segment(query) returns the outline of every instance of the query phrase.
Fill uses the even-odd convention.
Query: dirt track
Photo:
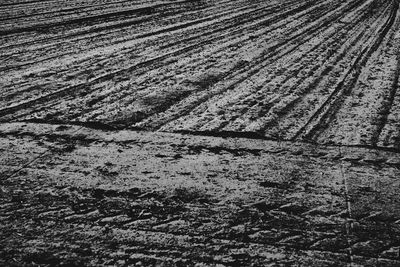
[[[257,140],[205,137],[175,134],[101,131],[76,126],[24,124],[4,124],[0,127],[2,150],[1,166],[3,170],[1,215],[2,225],[0,232],[3,239],[0,249],[0,259],[7,264],[35,263],[39,264],[112,265],[134,264],[172,266],[202,264],[206,265],[259,266],[270,264],[316,266],[344,266],[349,264],[371,266],[399,266],[400,216],[399,175],[400,157],[399,153],[353,148],[325,147],[297,143]]]
[[[74,265],[203,266],[214,265],[239,266],[291,265],[316,266],[400,266],[400,261],[400,138],[400,18],[399,1],[367,0],[292,1],[288,0],[181,0],[161,1],[87,0],[5,0],[0,3],[0,235],[0,265]]]

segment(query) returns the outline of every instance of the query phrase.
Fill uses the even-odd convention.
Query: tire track
[[[149,119],[153,121],[150,125],[146,125],[146,122],[134,126],[137,127],[144,127],[151,129],[160,129],[165,125],[190,113],[193,109],[214,96],[225,92],[231,90],[236,86],[266,67],[272,62],[289,54],[294,51],[300,46],[317,34],[324,27],[341,16],[340,11],[345,12],[357,6],[362,1],[355,1],[332,11],[328,18],[324,18],[325,21],[317,23],[317,22],[322,20],[321,18],[304,29],[296,30],[301,32],[294,31],[294,35],[272,46],[258,58],[251,62],[243,63],[245,66],[240,66],[239,70],[234,70],[224,77],[222,82],[217,83],[212,87],[223,87],[220,89],[215,89],[216,92],[211,92],[206,95],[195,98],[198,96],[189,96],[194,100],[187,101],[190,103],[184,103],[181,108],[173,107],[179,109],[176,111],[170,111],[175,115],[169,114],[159,119],[157,117],[160,117],[164,115],[156,115],[157,122],[154,117]],[[221,83],[229,83],[226,85],[221,85]],[[294,46],[290,48],[289,43]]]
[[[377,50],[381,42],[393,25],[395,20],[399,5],[397,1],[393,1],[390,15],[386,22],[382,27],[379,34],[371,46],[366,46],[354,61],[344,77],[338,84],[334,90],[327,99],[301,129],[296,133],[292,139],[315,139],[319,131],[321,131],[320,127],[329,122],[342,101],[345,93],[349,91],[356,82],[361,72],[361,69],[373,52]]]
[[[136,34],[130,38],[131,40],[148,38],[151,37],[156,37],[157,35],[161,35],[160,38],[165,36],[162,35],[168,34],[187,28],[193,27],[198,23],[201,27],[205,27],[211,25],[212,25],[213,20],[219,24],[223,25],[223,23],[218,23],[217,18],[221,16],[233,14],[238,11],[228,11],[223,13],[216,16],[214,15],[208,16],[208,17],[192,21],[181,23],[156,30],[156,31],[147,32],[142,34]],[[232,15],[232,17],[227,16],[225,23],[230,20],[234,21],[245,15],[240,14],[236,16]],[[259,9],[254,9],[249,11],[248,15],[252,15],[251,12],[263,11],[263,7]],[[132,53],[136,51],[130,49],[125,53]],[[250,7],[244,7],[238,10],[245,10]],[[267,6],[265,8],[273,10],[273,8]],[[115,45],[123,41],[114,42]],[[196,36],[201,36],[205,33],[202,33]],[[124,51],[127,49],[123,49],[120,51]],[[250,6],[251,8],[256,6]],[[211,20],[211,23],[207,22]],[[200,28],[196,30],[201,30]],[[210,32],[216,32],[215,31]]]
[[[137,35],[133,36],[138,39],[141,38],[152,37],[150,36],[161,34],[166,34],[170,32],[177,31],[178,33],[180,29],[183,29],[190,26],[191,25],[183,24],[178,24],[180,25],[175,25],[171,27],[166,27],[168,28],[158,30],[155,32],[151,32]],[[124,53],[134,53],[135,51],[131,49],[123,49]],[[136,65],[134,65],[129,67],[132,69],[136,68]],[[181,42],[179,41],[177,42],[174,43],[176,44],[180,44]],[[140,47],[139,47],[138,49],[144,49]],[[202,23],[205,20],[201,20]],[[123,72],[126,69],[122,69]],[[214,32],[216,31],[211,31],[211,33]],[[200,35],[202,34],[198,35],[196,36],[202,36]],[[128,70],[129,72],[129,68],[128,66]],[[173,44],[172,42],[171,45]]]
[[[222,45],[220,49],[219,47],[218,49],[211,52],[208,54],[211,55],[221,53],[231,47],[235,46],[244,45],[241,43],[249,41],[247,39],[241,40],[237,42],[230,43],[225,39],[220,38],[228,45]],[[139,95],[132,95],[132,91],[126,91],[126,93],[123,93],[122,96],[118,96],[118,99],[108,99],[109,102],[117,103],[121,103],[121,99],[125,98],[123,97],[128,97],[134,99],[140,99],[144,97],[143,92]],[[226,35],[230,38],[234,37],[237,33],[240,36],[244,30],[240,29],[238,31],[234,31],[230,30],[230,32]],[[165,66],[173,63],[176,61],[171,61],[164,65],[163,64],[163,62],[159,62],[160,66]],[[226,73],[228,74],[224,74],[221,76],[219,76],[215,82],[217,82],[217,80],[222,80],[224,75],[228,75],[231,71],[230,71]],[[267,30],[267,32],[271,32],[274,30],[279,28],[279,26],[275,26],[272,28]],[[198,42],[197,38],[193,37],[194,38],[191,37],[183,41],[185,42],[186,44],[189,39],[193,39],[194,41]],[[133,104],[130,102],[124,102],[123,106],[127,106]],[[270,23],[274,23],[275,19],[272,21],[268,19],[267,22],[269,22],[268,25],[274,25]],[[236,66],[236,68],[245,67],[247,66],[244,64]],[[218,31],[218,36],[223,37]],[[267,24],[266,22],[262,22],[262,25]],[[256,23],[255,25],[261,25],[260,23]],[[159,66],[155,66],[152,68],[154,69]],[[153,92],[150,92],[150,94],[154,94],[154,90]],[[207,57],[208,53],[203,56]],[[185,65],[181,67],[185,68]],[[215,42],[214,45],[215,47]],[[135,91],[138,92],[140,91]],[[148,91],[147,94],[149,93]],[[112,94],[111,92],[110,95]]]
[[[10,43],[6,45],[0,46],[0,48],[10,48],[21,45],[30,45],[35,44],[38,42],[47,42],[51,40],[61,40],[67,37],[73,37],[91,33],[92,32],[101,32],[96,35],[90,35],[86,37],[82,37],[70,40],[78,41],[83,38],[87,38],[91,37],[92,38],[97,36],[106,35],[117,32],[125,31],[126,29],[120,27],[129,26],[131,22],[127,21],[123,21],[121,22],[117,22],[113,24],[108,23],[107,25],[99,24],[101,25],[95,25],[93,29],[82,29],[78,28],[72,33],[66,34],[64,33],[59,36],[51,37],[53,36],[45,36],[44,38],[31,40],[25,38],[20,42],[14,43]],[[232,2],[228,0],[224,0],[223,2],[217,2],[219,3],[210,7],[210,8],[193,11],[191,12],[197,12],[201,11],[202,12],[219,8],[225,4],[225,6]],[[111,32],[102,33],[101,31],[111,29],[115,29],[115,30]],[[177,18],[187,13],[176,15]],[[236,6],[238,5],[236,2],[232,4]],[[186,3],[188,1],[182,1]]]
[[[142,129],[176,131],[187,130],[184,120],[194,118],[188,124],[194,132],[211,130],[228,132],[237,131],[249,132],[252,128],[246,125],[257,110],[259,122],[265,122],[264,131],[272,134],[284,132],[285,138],[309,138],[315,142],[324,131],[320,126],[329,123],[336,115],[336,110],[340,109],[350,87],[355,84],[367,61],[377,51],[388,32],[392,30],[397,2],[387,2],[379,6],[379,1],[357,0],[344,3],[315,2],[301,3],[292,7],[293,2],[287,2],[276,15],[271,15],[276,3],[258,7],[255,2],[251,9],[246,6],[242,11],[224,9],[232,15],[218,25],[216,16],[222,5],[211,10],[213,21],[180,27],[154,35],[154,31],[137,43],[127,42],[130,47],[116,50],[102,58],[88,57],[76,62],[70,71],[60,64],[59,81],[41,84],[41,88],[27,88],[28,82],[6,86],[3,92],[8,102],[18,97],[20,101],[0,110],[1,121],[16,120],[42,120],[96,122],[109,124],[117,128],[133,127]],[[215,111],[202,114],[201,109],[223,97],[234,93],[240,91],[239,104],[228,101],[224,108],[234,109],[237,114],[224,121],[207,116]],[[163,75],[163,72],[175,74],[186,73],[192,74],[197,67],[199,74],[207,71],[218,73],[207,82],[192,80],[186,83],[182,77],[175,79],[170,75]],[[264,46],[264,52],[259,51],[247,61],[244,53],[256,47],[256,43]],[[153,46],[155,54],[149,57],[147,49],[142,55],[123,60],[130,54]],[[83,79],[90,76],[76,67],[87,67],[96,74],[88,83]],[[293,93],[295,97],[279,110],[275,108],[285,99],[289,99]],[[396,93],[392,87],[388,97],[393,107]],[[298,123],[293,120],[300,111],[306,111],[308,115],[303,114]],[[81,80],[61,81],[66,77],[73,74]],[[352,60],[348,70],[343,71],[338,69]],[[214,72],[226,62],[227,66],[220,73]],[[31,81],[38,81],[46,76],[32,76]],[[7,95],[17,85],[21,90]],[[329,27],[333,24],[338,25],[336,33]],[[307,107],[300,104],[317,99]],[[274,105],[260,107],[267,100]],[[278,69],[283,67],[293,78]],[[277,117],[276,121],[269,121],[274,113]],[[382,132],[387,122],[378,126]],[[122,102],[124,107],[119,113],[118,106]],[[372,26],[370,32],[365,31],[365,26]],[[379,120],[390,120],[388,114]],[[268,43],[269,38],[282,38]],[[387,114],[391,112],[392,107],[386,107]],[[50,73],[48,77],[56,77],[55,73]],[[262,73],[268,73],[268,77],[262,77]],[[303,70],[302,63],[309,65]],[[289,24],[284,28],[279,28],[285,23]],[[333,50],[329,44],[338,46]],[[146,99],[155,100],[146,104]],[[359,23],[366,18],[365,25]],[[257,98],[252,98],[251,94],[257,94]],[[33,92],[38,95],[32,100]],[[353,20],[345,14],[352,14]],[[146,77],[149,71],[153,77]],[[357,55],[356,50],[360,48],[361,52]],[[151,98],[155,94],[161,98]],[[202,117],[196,119],[198,112]],[[242,39],[241,34],[249,37]],[[177,95],[168,94],[177,91]],[[297,19],[299,24],[294,26]],[[347,34],[352,38],[346,39]],[[159,79],[155,75],[162,75]]]
[[[118,75],[125,75],[134,69],[140,69],[148,66],[154,63],[158,62],[176,55],[181,55],[186,52],[190,51],[203,45],[209,43],[214,40],[218,40],[224,38],[219,35],[209,40],[207,39],[203,41],[197,43],[174,51],[139,63],[124,69],[120,69],[114,72],[108,73],[102,76],[96,78],[88,82],[83,83],[78,85],[71,86],[33,100],[15,106],[0,110],[0,116],[3,116],[7,114],[13,113],[18,110],[23,109],[36,103],[41,103],[49,100],[56,97],[62,97],[66,95],[71,91],[78,91],[84,88],[86,88],[97,83],[105,81],[117,76]],[[286,12],[285,14],[276,15],[275,20],[287,15]],[[288,14],[297,12],[292,10],[287,12]],[[230,29],[227,26],[226,29]]]
[[[136,14],[140,15],[153,13],[155,9],[170,5],[178,5],[186,2],[190,2],[190,0],[181,0],[176,2],[159,3],[142,7],[138,7],[125,10],[114,11],[110,12],[104,12],[104,9],[101,14],[93,15],[82,17],[73,18],[65,20],[66,19],[59,19],[55,21],[51,21],[47,23],[39,23],[23,27],[11,27],[10,29],[6,29],[0,30],[0,36],[15,34],[24,32],[37,31],[46,31],[51,28],[59,26],[64,26],[68,25],[69,27],[77,25],[85,24],[99,20],[113,19],[119,19],[120,17],[131,16]]]
[[[350,34],[351,38],[345,41],[341,47],[334,50],[340,51],[331,59],[334,61],[328,61],[319,68],[317,67],[310,69],[311,73],[309,76],[317,77],[316,79],[309,81],[311,79],[305,79],[305,83],[295,85],[290,87],[291,88],[301,87],[293,92],[289,92],[288,97],[290,101],[282,100],[276,105],[280,107],[273,113],[277,115],[276,121],[272,120],[268,123],[264,130],[277,124],[279,134],[283,135],[283,138],[292,138],[294,129],[297,125],[292,125],[295,120],[296,122],[296,114],[303,114],[304,118],[310,105],[307,101],[307,98],[318,98],[313,95],[318,88],[331,88],[333,78],[342,75],[338,70],[335,70],[335,66],[342,66],[348,64],[342,60],[347,60],[347,55],[351,55],[358,49],[357,46],[361,45],[365,34],[368,34],[368,25],[373,24],[375,19],[378,21],[384,18],[385,11],[379,16],[370,18],[363,23],[357,31]],[[372,3],[364,9],[364,13],[362,19],[368,18],[369,15],[367,11],[374,2],[370,2]],[[296,97],[291,100],[293,93]],[[280,106],[280,103],[285,103],[284,105]],[[334,80],[334,84],[336,84],[337,80]],[[326,97],[323,93],[321,97]],[[273,115],[271,119],[275,119]]]
[[[70,13],[75,15],[80,11],[85,12],[85,9],[95,9],[99,7],[108,7],[110,3],[102,3],[100,4],[85,5],[77,7],[70,8],[72,7],[62,7],[56,8],[52,10],[46,9],[43,6],[43,12],[41,12],[37,13],[37,8],[34,13],[14,16],[11,16],[14,14],[10,13],[8,17],[6,16],[0,17],[0,21],[4,21],[22,18],[27,18],[34,17],[38,16],[39,18],[44,15],[49,14],[58,13],[57,16],[62,14],[63,13]],[[112,1],[113,5],[125,3],[129,3],[131,1],[127,0],[122,0],[124,1]],[[17,13],[18,9],[17,8],[13,8],[13,13]],[[26,10],[26,6],[20,8],[22,12]],[[0,14],[4,15],[2,11],[0,9]],[[39,2],[43,3],[43,0]],[[1,9],[1,4],[0,7]]]
[[[346,97],[335,115],[333,120],[315,141],[319,142],[323,142],[328,139],[336,143],[373,145],[371,140],[376,136],[376,131],[379,127],[385,115],[385,111],[389,102],[388,101],[392,88],[398,61],[397,57],[398,45],[398,37],[397,32],[400,26],[399,16],[397,16],[395,23],[384,39],[377,51],[373,53],[362,70],[359,78],[351,92]],[[389,126],[392,118],[397,109],[395,104],[389,112],[388,119]],[[386,137],[385,132],[382,135],[383,139]],[[393,141],[387,142],[386,144],[393,143]],[[384,146],[382,143],[378,145]]]
[[[320,40],[316,45],[306,49],[299,49],[295,56],[291,56],[290,66],[294,66],[298,65],[294,70],[289,68],[284,72],[290,72],[290,75],[283,76],[283,81],[279,75],[280,69],[276,69],[276,77],[272,73],[268,74],[273,77],[272,80],[268,79],[260,84],[253,90],[246,93],[245,98],[238,103],[236,100],[223,105],[224,109],[228,109],[232,110],[230,107],[235,105],[244,106],[243,110],[236,112],[239,114],[237,119],[226,120],[216,127],[214,125],[211,131],[219,131],[226,127],[235,131],[246,131],[245,127],[251,127],[251,121],[241,122],[239,126],[234,126],[237,121],[242,121],[246,115],[251,116],[251,113],[256,111],[261,119],[266,116],[269,110],[273,109],[273,102],[270,101],[268,105],[260,108],[258,101],[258,97],[254,97],[254,95],[264,95],[269,92],[274,92],[279,90],[280,95],[294,94],[291,88],[302,88],[307,81],[309,76],[321,77],[316,72],[318,68],[326,68],[325,65],[320,66],[317,65],[311,69],[306,71],[310,73],[308,76],[303,74],[304,78],[299,78],[294,85],[290,80],[298,76],[299,72],[304,72],[304,64],[300,64],[305,58],[313,63],[315,59],[306,58],[305,55],[313,54],[316,50],[321,49],[323,53],[327,53],[325,47],[334,47],[341,42],[347,42],[345,36],[352,36],[360,30],[361,25],[359,25],[367,16],[363,9],[358,12],[359,14],[354,16],[352,24],[348,24],[339,31],[335,30],[331,30],[332,34],[328,35],[324,34],[324,40]],[[294,101],[283,109],[276,112],[280,115],[279,119],[284,121],[285,111],[290,112],[295,104]],[[329,61],[330,57],[335,56],[328,53],[326,57],[319,60],[330,63],[326,65],[336,65]],[[271,127],[270,122],[259,132],[265,132],[265,129]],[[286,82],[290,82],[290,86],[288,89],[284,86]],[[228,99],[233,92],[223,97]],[[285,58],[281,58],[286,61],[285,65],[289,64]],[[332,38],[340,33],[340,37]],[[322,69],[323,73],[330,70]],[[319,54],[315,54],[314,57],[319,57]],[[280,64],[278,59],[275,64]],[[202,128],[208,128],[205,124]],[[272,83],[274,86],[267,86]],[[275,84],[275,80],[280,82]],[[275,100],[279,101],[281,97]],[[211,120],[210,124],[214,123]],[[242,89],[236,88],[240,91]],[[336,47],[334,50],[338,50]]]
[[[159,38],[163,37],[163,35],[170,34],[176,31],[181,30],[192,27],[196,25],[203,27],[202,24],[208,24],[212,25],[209,20],[215,21],[219,18],[223,18],[225,16],[233,15],[239,11],[244,11],[243,13],[248,9],[250,9],[247,14],[248,17],[253,16],[255,12],[265,11],[265,9],[269,9],[273,10],[274,7],[267,6],[262,8],[252,9],[258,5],[254,5],[252,6],[247,6],[234,10],[229,10],[225,12],[221,13],[217,15],[214,14],[201,19],[194,20],[169,26],[141,34],[136,34],[132,36],[128,39],[124,38],[121,40],[113,40],[112,43],[114,45],[132,40],[137,40],[147,38],[156,37],[157,35],[161,35]],[[77,51],[72,51],[68,53],[55,51],[58,53],[49,57],[46,54],[45,58],[36,58],[30,62],[25,63],[12,66],[7,66],[3,69],[0,68],[0,70],[9,70],[14,68],[18,68],[35,64],[49,60],[58,58],[61,56],[69,55]],[[217,22],[215,26],[219,25],[223,25],[239,19],[241,17],[247,16],[245,14],[240,14],[235,17],[228,17]],[[126,23],[129,25],[135,25],[145,21],[148,21],[152,18],[139,18]],[[108,33],[101,32],[106,29],[104,28],[99,28],[94,31],[101,31],[100,35],[107,35]],[[197,36],[201,36],[207,34],[207,30],[206,29],[200,34]],[[118,25],[112,25],[109,27],[113,28],[122,26],[124,26],[120,24]],[[85,36],[78,39],[85,40],[89,38]],[[260,18],[260,15],[253,18],[256,19]],[[126,51],[131,53],[135,51]],[[199,27],[198,31],[202,30]],[[214,33],[218,30],[213,30]],[[122,22],[123,25],[126,22]],[[118,29],[117,31],[123,31]],[[92,35],[91,38],[95,38]]]
[[[385,127],[388,122],[388,119],[389,115],[394,103],[396,94],[398,91],[400,78],[400,57],[399,55],[400,51],[396,51],[398,52],[397,61],[397,65],[392,85],[390,89],[390,93],[386,102],[384,103],[387,104],[383,106],[382,114],[383,114],[381,118],[379,119],[379,123],[375,133],[373,134],[372,138],[371,143],[373,146],[377,146],[377,145],[380,140],[381,135]]]
[[[44,3],[50,2],[54,2],[54,0],[37,0],[35,1],[20,1],[16,2],[4,3],[7,1],[2,2],[0,5],[0,7],[7,6],[23,5],[30,4],[41,3],[46,2]]]

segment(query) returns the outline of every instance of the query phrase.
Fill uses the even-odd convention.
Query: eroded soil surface
[[[0,266],[361,266],[400,266],[400,15],[399,0],[169,0],[2,0],[0,6]]]

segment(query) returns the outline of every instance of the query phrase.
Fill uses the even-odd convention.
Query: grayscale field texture
[[[1,0],[0,5],[0,266],[400,266],[400,0],[77,0]]]

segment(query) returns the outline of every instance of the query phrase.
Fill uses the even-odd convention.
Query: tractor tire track
[[[152,64],[158,62],[162,62],[163,59],[167,59],[173,56],[177,55],[181,55],[186,52],[202,46],[203,45],[209,43],[213,40],[218,40],[224,38],[217,34],[217,36],[210,40],[202,41],[190,46],[183,48],[177,50],[154,58],[134,65],[122,70],[118,70],[115,72],[108,73],[100,77],[94,79],[88,83],[86,82],[79,85],[71,86],[50,94],[46,96],[41,97],[16,106],[3,109],[0,112],[3,115],[15,112],[17,110],[30,106],[35,103],[41,103],[55,97],[61,97],[65,95],[70,91],[78,91],[82,88],[107,80],[118,75],[124,75],[124,73],[128,73],[132,70],[147,67]],[[277,20],[284,15],[279,15],[273,20]],[[288,14],[295,13],[295,11],[291,10],[287,12]],[[239,35],[240,30],[236,31]],[[226,29],[230,29],[227,26]],[[304,7],[308,5],[304,5]]]
[[[198,99],[193,99],[193,102],[189,102],[188,104],[184,103],[183,111],[172,111],[176,114],[172,115],[168,114],[168,118],[163,118],[159,120],[163,122],[157,126],[146,126],[146,127],[159,129],[168,123],[185,116],[187,114],[193,109],[213,96],[221,94],[234,88],[239,84],[254,75],[274,61],[288,55],[314,36],[330,23],[340,18],[340,13],[337,10],[329,12],[331,13],[324,21],[319,24],[317,23],[313,23],[314,25],[302,29],[286,39],[273,45],[257,59],[247,63],[243,62],[246,67],[241,67],[237,72],[233,72],[224,78],[224,79],[221,83],[228,83],[225,85],[221,85],[217,83],[212,87],[223,87]],[[360,3],[357,1],[347,5],[348,6],[337,8],[340,10],[348,11],[355,7]],[[291,48],[288,44],[294,44]],[[142,123],[136,126],[142,127]],[[157,117],[161,115],[156,115]]]
[[[380,32],[371,46],[366,46],[357,58],[353,62],[350,69],[339,83],[335,89],[325,102],[302,128],[294,135],[293,139],[303,138],[308,139],[314,139],[318,135],[318,131],[320,131],[320,127],[328,123],[331,119],[336,109],[340,107],[340,104],[343,99],[343,95],[351,89],[351,88],[356,82],[361,72],[361,70],[372,53],[377,50],[381,42],[393,25],[396,18],[399,5],[397,1],[393,1],[390,15],[386,22],[379,31]]]
[[[293,92],[285,92],[284,87],[285,83],[297,76],[300,71],[304,72],[303,67],[301,64],[304,56],[310,54],[315,56],[319,55],[314,51],[318,49],[324,50],[327,47],[336,45],[341,42],[347,42],[344,36],[353,36],[362,26],[358,24],[365,19],[367,15],[364,11],[362,15],[363,10],[360,10],[358,15],[354,15],[353,20],[355,24],[348,24],[340,30],[342,38],[331,38],[339,32],[332,30],[330,35],[324,34],[324,40],[320,40],[317,44],[309,48],[303,50],[299,48],[299,52],[292,59],[291,65],[297,64],[299,65],[295,70],[291,69],[286,70],[291,73],[291,76],[285,76],[284,80],[280,80],[279,73],[275,74],[271,73],[269,75],[275,78],[271,80],[269,79],[256,86],[255,90],[247,92],[244,99],[239,101],[244,105],[243,111],[236,111],[240,114],[236,120],[243,120],[243,117],[254,112],[252,109],[257,110],[258,116],[261,118],[267,115],[269,110],[274,106],[271,103],[264,108],[260,107],[260,103],[250,104],[259,100],[253,96],[278,91],[282,95],[293,94]],[[250,128],[251,122],[243,123],[242,121],[239,125],[234,126],[236,121],[231,119],[223,122],[217,126],[213,126],[209,131],[218,131],[223,130],[224,127],[231,128],[235,131],[245,131]],[[231,110],[230,106],[239,105],[237,103],[237,99],[236,99],[228,104],[223,104],[224,108],[228,108]],[[304,79],[297,81],[295,85],[291,85],[291,88],[296,88],[305,82],[306,76]],[[310,75],[318,76],[316,71],[318,70],[319,66],[317,65],[310,70]],[[284,121],[284,110],[278,112],[280,115],[279,119]],[[273,84],[275,79],[280,82],[272,88],[267,84]],[[329,62],[329,58],[333,56],[328,54],[328,58],[322,59],[322,61]],[[261,134],[268,126],[264,125],[263,128],[258,130]],[[229,99],[233,93],[228,93],[224,98]],[[283,109],[290,111],[291,107],[287,106]],[[203,125],[202,129],[207,128],[207,125]],[[327,63],[327,65],[333,65],[336,63]],[[320,67],[325,69],[325,64]],[[294,107],[294,102],[290,105]],[[281,70],[277,69],[277,73]],[[238,88],[234,91],[242,89]],[[209,124],[213,124],[212,120]],[[327,70],[323,70],[325,73]],[[312,61],[308,58],[306,59]]]

